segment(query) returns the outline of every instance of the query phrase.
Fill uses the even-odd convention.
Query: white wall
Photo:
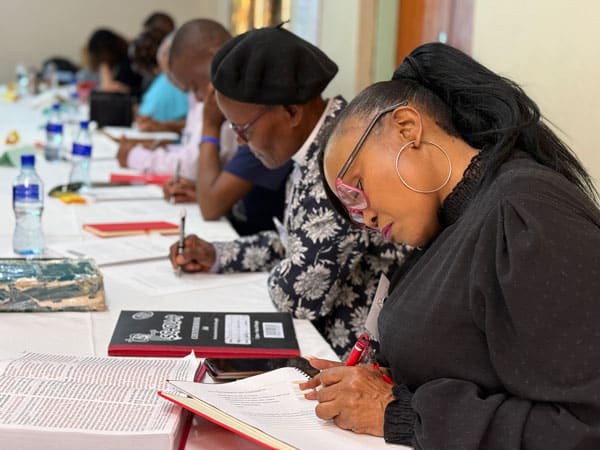
[[[14,78],[15,65],[20,62],[30,65],[39,66],[46,58],[57,55],[67,56],[76,62],[80,61],[80,50],[94,29],[100,27],[109,27],[129,38],[133,38],[140,30],[143,20],[152,12],[156,10],[164,11],[172,15],[178,25],[192,18],[199,17],[207,17],[222,21],[226,19],[226,2],[222,0],[47,0],[19,0],[13,3],[2,0],[0,10],[2,21],[0,28],[0,40],[2,47],[0,54],[0,83],[10,81]]]
[[[321,15],[321,28],[319,46],[339,67],[338,73],[324,93],[328,96],[342,94],[349,102],[357,92],[357,86],[358,62],[357,58],[359,33],[359,20],[360,0],[322,0]]]
[[[528,94],[536,101],[547,118],[563,131],[559,134],[572,148],[595,179],[596,185],[600,189],[600,143],[597,132],[600,128],[600,3],[596,0],[580,0],[573,2],[562,0],[478,0],[475,4],[473,46],[473,56],[481,62],[496,71],[519,82]]]

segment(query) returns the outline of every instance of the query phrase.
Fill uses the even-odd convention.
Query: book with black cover
[[[112,356],[133,356],[178,357],[185,356],[193,350],[197,357],[228,358],[255,358],[294,357],[300,355],[292,318],[290,314],[277,312],[238,312],[234,313],[218,312],[210,312],[134,311],[121,311],[107,353]]]

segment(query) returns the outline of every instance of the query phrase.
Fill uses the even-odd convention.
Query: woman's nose
[[[378,225],[378,221],[377,214],[374,210],[370,208],[366,208],[366,209],[362,211],[363,220],[365,225],[369,227],[377,228]]]

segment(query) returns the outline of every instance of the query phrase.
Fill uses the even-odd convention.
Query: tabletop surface
[[[124,309],[156,310],[243,311],[275,311],[266,288],[267,273],[251,273],[224,275],[202,274],[183,274],[181,278],[176,278],[166,257],[169,243],[175,241],[176,237],[165,238],[165,259],[107,266],[100,268],[104,278],[107,311],[100,312],[0,313],[0,358],[11,358],[24,351],[106,356],[108,343],[120,311]],[[83,230],[83,223],[130,221],[162,221],[177,222],[182,205],[172,205],[162,200],[114,201],[68,205],[46,195],[42,222],[47,246],[66,242],[75,243],[101,239]],[[3,141],[10,131],[17,130],[21,139],[13,148],[44,141],[44,110],[52,101],[51,95],[45,94],[36,98],[13,103],[0,101],[0,152],[10,148]],[[185,449],[243,449],[260,448],[251,442],[200,418],[196,418]],[[18,172],[17,168],[0,166],[0,257],[13,257],[12,240],[14,217],[12,210],[12,183]],[[119,168],[115,157],[117,145],[101,133],[93,133],[93,159],[91,163],[91,181],[108,181],[111,172],[127,172]],[[235,239],[236,233],[226,221],[203,221],[196,204],[187,204],[186,232],[198,234],[209,241]],[[294,320],[302,353],[336,360],[334,352],[309,322]],[[36,169],[44,182],[46,194],[51,187],[67,182],[70,169],[68,161],[49,163],[44,160],[42,150],[36,152]],[[66,136],[66,146],[72,138]]]

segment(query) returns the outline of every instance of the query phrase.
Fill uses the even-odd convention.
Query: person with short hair
[[[197,201],[204,219],[212,221],[226,216],[239,235],[253,234],[262,230],[274,228],[273,217],[282,218],[285,194],[285,182],[291,168],[289,164],[275,170],[269,170],[245,147],[237,147],[234,134],[227,124],[214,99],[214,93],[209,78],[210,63],[214,52],[231,37],[222,25],[208,19],[195,19],[184,24],[174,36],[169,57],[169,75],[181,90],[189,93],[193,102],[186,124],[189,136],[184,133],[185,142],[182,146],[171,145],[153,151],[138,145],[130,150],[121,145],[119,156],[130,167],[150,171],[173,173],[179,163],[181,168],[179,182],[168,182],[163,188],[166,199],[180,201]],[[187,193],[183,196],[178,195],[182,191]]]
[[[135,124],[139,130],[148,132],[157,131],[168,131],[180,133],[185,125],[185,119],[188,109],[188,96],[172,83],[168,76],[168,61],[170,48],[174,34],[173,33],[166,36],[159,45],[149,45],[148,52],[154,51],[154,55],[145,62],[146,66],[145,71],[154,75],[154,79],[143,96],[138,109]],[[152,40],[152,34],[147,32],[142,34],[133,42]],[[138,68],[134,57],[134,68]]]
[[[278,310],[291,312],[298,318],[310,319],[339,355],[344,356],[364,328],[365,319],[381,273],[389,274],[403,254],[403,248],[386,243],[379,237],[360,230],[354,230],[336,216],[326,198],[318,172],[317,155],[324,144],[326,132],[347,103],[341,96],[325,100],[321,94],[338,71],[337,65],[319,49],[279,26],[253,30],[235,37],[220,48],[212,59],[211,77],[219,107],[237,134],[239,143],[248,145],[252,153],[268,168],[276,168],[293,161],[294,167],[288,186],[285,216],[277,231],[267,231],[229,242],[209,243],[194,235],[187,236],[182,254],[173,244],[170,255],[173,266],[188,272],[210,271],[222,273],[269,270],[268,287],[272,299]]]
[[[157,30],[165,36],[175,31],[175,27],[176,28],[174,19],[168,14],[164,12],[159,11],[155,11],[146,18],[143,23],[143,30]]]
[[[340,214],[358,224],[379,230],[388,239],[417,247],[398,273],[378,317],[379,364],[389,366],[392,384],[371,364],[349,367],[314,358],[311,362],[321,373],[299,388],[312,390],[305,397],[318,400],[315,413],[322,419],[333,419],[340,428],[381,436],[388,442],[410,445],[418,449],[502,449],[555,450],[600,448],[600,302],[600,212],[591,179],[570,149],[546,125],[537,106],[517,84],[491,71],[460,51],[438,42],[416,47],[395,72],[392,81],[377,83],[362,91],[340,115],[324,150],[323,169],[327,189]]]
[[[210,220],[225,216],[241,236],[274,229],[273,217],[281,220],[284,207],[286,181],[291,169],[291,162],[272,170],[267,168],[243,145],[239,146],[231,158],[225,162],[219,158],[220,141],[219,134],[225,126],[229,139],[235,136],[215,100],[215,92],[210,80],[210,68],[211,60],[222,44],[228,42],[231,36],[220,26],[208,26],[212,21],[200,19],[191,21],[181,27],[174,39],[170,56],[170,68],[173,79],[184,90],[194,92],[197,98],[203,98],[204,110],[201,124],[202,134],[199,142],[197,158],[197,174],[195,180],[182,176],[177,184],[168,183],[164,188],[166,198],[173,198],[177,201],[196,201],[204,218]]]
[[[202,127],[204,108],[203,101],[208,84],[206,80],[206,84],[201,84],[202,89],[193,90],[188,87],[175,85],[187,95],[188,101],[188,112],[180,143],[174,144],[162,145],[155,149],[149,148],[150,143],[143,145],[135,141],[123,141],[120,146],[117,155],[120,165],[141,171],[156,173],[175,173],[177,166],[180,165],[180,175],[184,178],[195,180],[197,170],[198,144],[202,134]],[[203,36],[211,36],[201,41],[195,48],[189,48],[187,53],[183,57],[186,65],[190,65],[194,58],[198,57],[197,62],[206,65],[210,65],[210,57],[200,58],[212,48],[218,47],[231,37],[222,25],[212,20],[203,19],[198,23],[199,33]],[[220,141],[220,156],[224,162],[228,161],[236,150],[235,137],[226,126],[223,126],[218,137]],[[169,59],[174,57],[170,55],[175,51],[175,59],[184,54],[183,44],[177,42],[177,34],[184,33],[191,28],[185,25],[174,36],[169,53]],[[169,67],[169,76],[173,78],[172,71]]]

